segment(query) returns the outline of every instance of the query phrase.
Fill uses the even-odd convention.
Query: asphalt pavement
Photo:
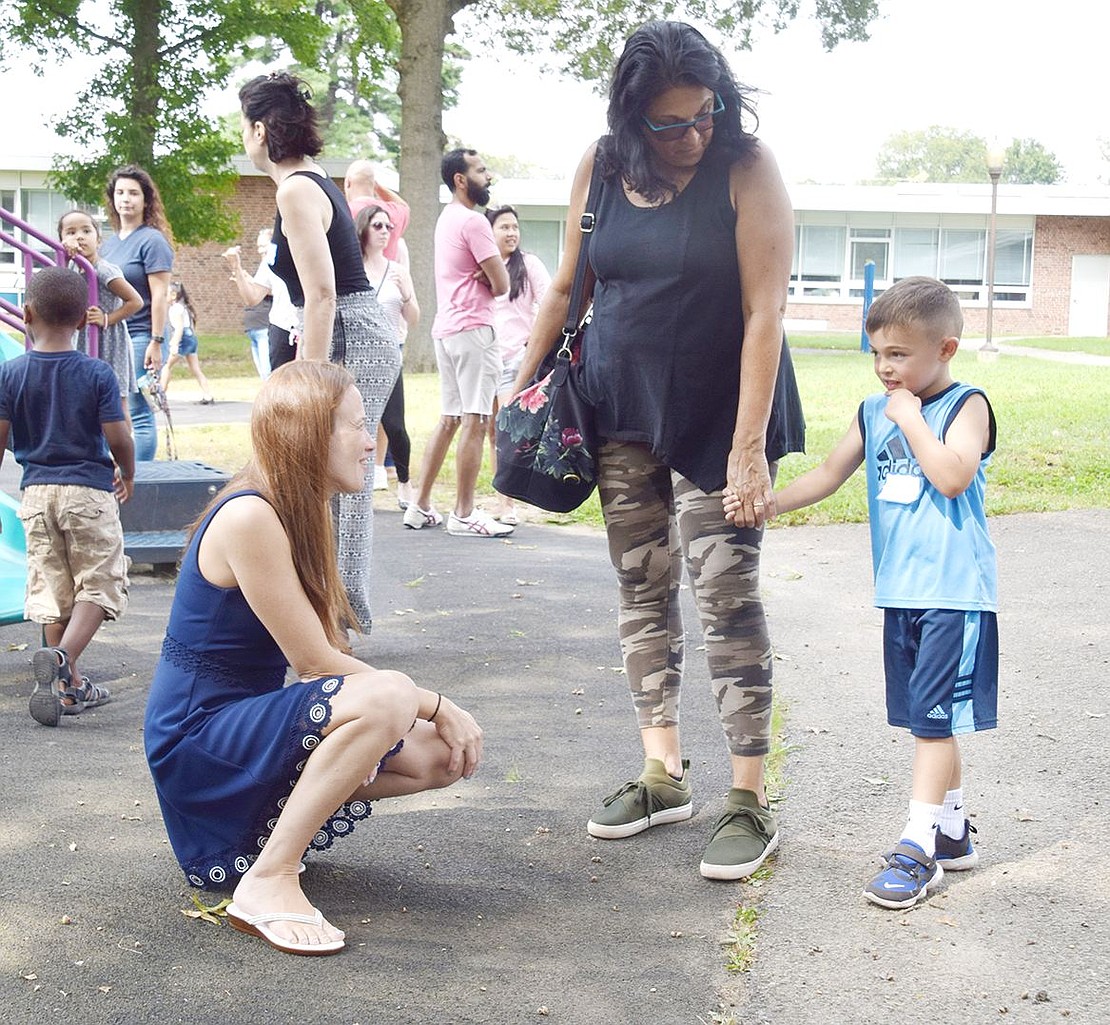
[[[688,591],[683,598],[688,640],[682,728],[695,794],[695,817],[621,841],[590,839],[583,826],[600,798],[639,771],[640,757],[615,634],[615,592],[602,535],[529,521],[503,542],[403,530],[399,512],[383,497],[374,536],[374,631],[357,650],[375,665],[400,669],[472,709],[486,731],[486,758],[478,776],[449,790],[381,803],[352,836],[308,860],[305,891],[348,936],[348,949],[334,958],[291,958],[229,928],[182,914],[196,908],[167,844],[142,750],[143,705],[172,599],[173,577],[134,567],[131,608],[120,622],[106,625],[85,654],[83,670],[113,689],[114,701],[47,730],[26,714],[37,628],[26,622],[0,633],[0,738],[6,774],[0,794],[0,1020],[9,1023],[319,1023],[325,1025],[492,1023],[787,1025],[815,1020],[833,1025],[928,1021],[1110,1022],[1106,975],[1110,894],[1110,820],[1107,811],[1110,509],[993,518],[1000,570],[1000,730],[965,740],[965,788],[982,862],[973,872],[948,875],[936,895],[909,912],[886,912],[862,901],[861,888],[904,821],[912,741],[884,724],[880,613],[873,609],[867,527],[772,528],[764,544],[763,585],[776,652],[776,689],[785,714],[786,782],[776,804],[784,840],[758,884],[707,883],[698,873],[699,857],[728,785],[727,762]],[[174,423],[245,420],[247,403],[177,404]],[[750,940],[738,945],[733,927],[738,907],[756,912]],[[9,458],[0,474],[0,487],[14,494],[19,474]],[[751,956],[746,973],[725,969],[737,955]]]
[[[193,898],[168,848],[142,751],[142,708],[172,599],[173,578],[136,569],[128,615],[103,629],[84,657],[83,670],[113,688],[113,702],[47,730],[28,718],[29,661],[38,637],[31,623],[6,627],[0,642],[0,744],[5,752],[0,849],[0,1004],[5,1022],[152,1023],[514,1023],[881,1022],[918,1020],[1107,1022],[1110,1002],[1105,981],[1110,835],[1106,806],[1108,509],[994,519],[1002,585],[1002,729],[966,742],[967,793],[983,861],[975,872],[949,875],[937,895],[910,913],[885,912],[863,902],[859,890],[904,817],[910,742],[883,724],[879,614],[871,608],[867,534],[864,526],[773,529],[766,540],[763,581],[777,654],[776,683],[786,711],[787,781],[778,806],[784,842],[760,886],[707,882],[698,875],[699,856],[728,784],[727,763],[687,593],[688,669],[682,716],[695,793],[695,817],[621,841],[595,841],[583,828],[598,799],[639,770],[640,755],[615,638],[614,590],[603,538],[594,532],[530,524],[503,542],[403,530],[399,511],[383,509],[376,525],[374,630],[361,651],[376,665],[399,668],[471,709],[486,729],[486,758],[478,776],[450,790],[382,803],[354,835],[308,861],[304,889],[348,936],[348,950],[332,958],[294,959],[230,929],[185,916]],[[731,926],[740,903],[758,910],[750,972],[726,971]]]

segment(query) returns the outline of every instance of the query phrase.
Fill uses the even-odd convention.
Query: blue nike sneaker
[[[946,870],[962,871],[972,869],[977,865],[979,858],[971,840],[971,834],[978,832],[969,820],[965,819],[963,835],[959,840],[948,837],[938,826],[935,833],[936,850],[935,859]]]
[[[940,882],[943,877],[943,870],[937,859],[928,857],[921,847],[912,841],[901,840],[894,849],[884,855],[885,868],[865,886],[864,895],[867,900],[883,907],[894,909],[904,909],[912,907],[922,898],[926,896],[928,888]]]

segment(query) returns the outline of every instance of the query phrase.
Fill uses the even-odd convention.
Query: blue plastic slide
[[[5,493],[0,492],[0,597],[0,625],[22,622],[24,618],[24,603],[26,583],[26,543],[22,524],[18,516],[19,502]],[[23,345],[6,333],[0,331],[0,361],[9,359],[24,352]]]
[[[24,618],[24,604],[27,572],[25,535],[18,514],[19,503],[4,492],[0,492],[0,524],[2,528],[0,535],[0,625],[22,622]]]

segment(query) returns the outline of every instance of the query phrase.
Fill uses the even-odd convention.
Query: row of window
[[[863,294],[866,263],[874,263],[877,290],[911,275],[935,276],[949,285],[966,302],[986,301],[989,239],[987,229],[938,227],[865,227],[804,224],[795,227],[795,249],[790,291],[791,299],[859,299]],[[996,231],[994,282],[994,297],[997,302],[1028,303],[1032,273],[1033,229],[1006,229]]]
[[[789,297],[793,300],[854,300],[862,298],[866,263],[874,262],[876,286],[879,290],[902,278],[918,274],[936,277],[950,285],[965,302],[985,302],[989,237],[985,228],[903,226],[883,227],[852,225],[807,224],[797,223]],[[1032,272],[1033,229],[1029,228],[1000,228],[996,233],[994,282],[996,303],[1029,303]],[[0,206],[15,213],[40,231],[53,237],[59,215],[71,205],[62,195],[47,189],[0,190]],[[539,255],[549,268],[554,268],[560,256],[563,224],[555,221],[522,220],[522,247]],[[18,255],[10,248],[0,246],[0,265],[15,265]]]

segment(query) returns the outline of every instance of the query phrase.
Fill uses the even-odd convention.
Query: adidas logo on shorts
[[[948,716],[942,707],[938,704],[931,709],[926,715],[926,718],[942,720],[947,720]]]

